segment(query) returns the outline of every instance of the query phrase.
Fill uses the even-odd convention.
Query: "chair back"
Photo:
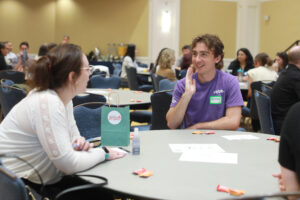
[[[137,73],[136,68],[132,67],[124,67],[126,68],[126,72],[128,81],[128,86],[130,89],[131,90],[139,90],[139,86],[137,77]]]
[[[20,200],[29,200],[27,190],[23,181],[12,172],[5,167],[0,160],[0,199]]]
[[[159,84],[159,91],[168,90],[174,90],[175,87],[177,83],[177,81],[173,81],[173,82],[167,79],[164,79],[160,81]]]
[[[165,79],[165,77],[158,75],[154,73],[151,73],[152,84],[154,89],[154,93],[155,92],[159,91],[159,82],[164,79]]]
[[[8,79],[13,81],[14,83],[19,84],[24,84],[25,82],[25,73],[17,71],[9,70],[2,70],[4,71],[0,71],[0,80],[3,79]]]
[[[271,101],[269,96],[263,93],[258,91],[254,91],[254,96],[256,103],[260,123],[261,127],[261,131],[264,133],[271,134],[275,134],[273,124],[271,113]]]
[[[172,99],[172,93],[171,95],[170,91],[159,91],[161,92],[157,92],[151,95],[152,113],[152,119],[151,117],[152,123],[151,131],[152,130],[158,130],[165,129],[169,129],[167,125],[166,116],[167,113],[170,107],[170,106]]]
[[[81,104],[92,102],[97,102],[106,103],[106,99],[103,95],[91,94],[85,94],[83,95],[77,95],[72,99],[73,103],[73,107],[74,107]]]
[[[92,89],[93,88],[101,88],[105,89],[109,88],[114,89],[119,89],[120,87],[121,82],[121,78],[119,77],[113,77],[107,78],[97,75],[93,76],[92,76],[90,80]]]
[[[271,87],[273,86],[275,82],[273,81],[266,83],[267,82],[257,81],[256,82],[252,82],[250,88],[251,86],[251,90],[253,94],[255,90],[262,92],[262,85],[267,85]],[[257,109],[256,102],[254,97],[251,97],[250,102],[250,115],[252,119],[258,119],[258,114]]]
[[[122,65],[119,63],[115,63],[113,64],[114,70],[112,76],[119,77],[120,77],[122,69]]]
[[[262,84],[262,87],[261,88],[263,93],[264,93],[270,97],[272,92],[272,87],[268,86],[270,85]]]
[[[11,109],[24,98],[26,97],[26,93],[24,90],[9,86],[1,85],[0,86],[0,101],[2,112],[4,117],[8,114]]]
[[[254,96],[252,96],[250,100],[250,115],[252,119],[259,119],[258,116],[257,108],[256,103]],[[254,90],[262,92],[261,91],[262,82],[260,81],[256,81],[258,82],[252,82],[250,86],[251,88],[252,93],[255,93],[253,92],[256,91]]]
[[[81,104],[75,107],[74,108],[74,117],[78,128],[81,135],[87,139],[101,136],[101,112],[102,108],[100,108],[104,105],[103,103],[95,102],[91,102],[89,103]]]

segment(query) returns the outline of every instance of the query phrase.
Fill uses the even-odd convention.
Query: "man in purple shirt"
[[[223,67],[224,46],[220,39],[215,35],[205,34],[194,39],[192,43],[192,55],[193,65],[197,72],[193,74],[193,68],[188,69],[186,77],[178,82],[174,91],[171,106],[166,116],[168,125],[171,129],[176,129],[180,124],[183,128],[196,129],[219,129],[236,130],[239,126],[241,115],[241,106],[243,106],[243,101],[240,90],[238,81],[235,77],[219,70]]]

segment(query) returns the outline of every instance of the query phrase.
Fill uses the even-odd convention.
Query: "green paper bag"
[[[101,145],[104,146],[128,146],[130,141],[130,122],[129,107],[108,107],[104,106],[106,107],[102,107],[101,118]]]

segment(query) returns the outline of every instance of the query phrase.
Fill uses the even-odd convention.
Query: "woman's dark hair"
[[[278,52],[276,55],[281,58],[283,62],[283,66],[281,67],[285,68],[288,64],[288,56],[286,52]]]
[[[55,43],[49,43],[47,46],[47,50],[49,51],[58,45]]]
[[[5,47],[5,43],[4,42],[0,42],[0,54],[2,55],[1,49],[4,49]]]
[[[260,62],[262,66],[272,66],[273,62],[271,58],[270,58],[268,54],[264,53],[260,53],[255,56],[255,61],[259,61]]]
[[[47,54],[48,50],[48,49],[46,44],[42,44],[39,49],[38,56],[43,56]]]
[[[159,53],[154,66],[152,70],[152,73],[156,73],[157,66],[161,56],[162,52],[166,49],[168,48],[162,48]]]
[[[224,46],[222,42],[219,38],[218,36],[210,34],[204,34],[193,39],[192,44],[192,49],[194,49],[197,44],[201,42],[205,44],[209,50],[213,52],[215,58],[218,56],[222,57],[221,58],[219,62],[215,64],[216,69],[222,69],[224,64],[223,63],[224,54],[223,49],[224,51]]]
[[[181,66],[181,70],[184,70],[189,68],[189,67],[192,63],[192,54],[185,54],[183,57],[183,58],[180,68]]]
[[[36,88],[39,92],[47,89],[54,89],[62,87],[67,81],[70,72],[74,72],[74,81],[79,76],[81,72],[82,60],[82,55],[81,49],[79,46],[72,44],[63,44],[59,45],[50,51],[47,55],[43,56],[37,61],[32,65],[30,66],[29,71],[30,80],[28,81],[31,89]]]
[[[136,46],[133,44],[128,44],[127,49],[125,56],[127,56],[131,57],[132,61],[136,60],[135,59],[135,52]]]
[[[241,48],[237,51],[236,56],[238,56],[239,51],[242,51],[246,56],[246,66],[251,66],[252,68],[254,64],[253,57],[250,52],[247,48]],[[233,61],[232,60],[232,64],[234,67],[238,67],[239,69],[240,64],[237,58]]]

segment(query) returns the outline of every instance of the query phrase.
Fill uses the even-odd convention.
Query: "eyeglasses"
[[[92,68],[90,67],[82,67],[81,69],[88,71],[90,73],[92,73]]]

